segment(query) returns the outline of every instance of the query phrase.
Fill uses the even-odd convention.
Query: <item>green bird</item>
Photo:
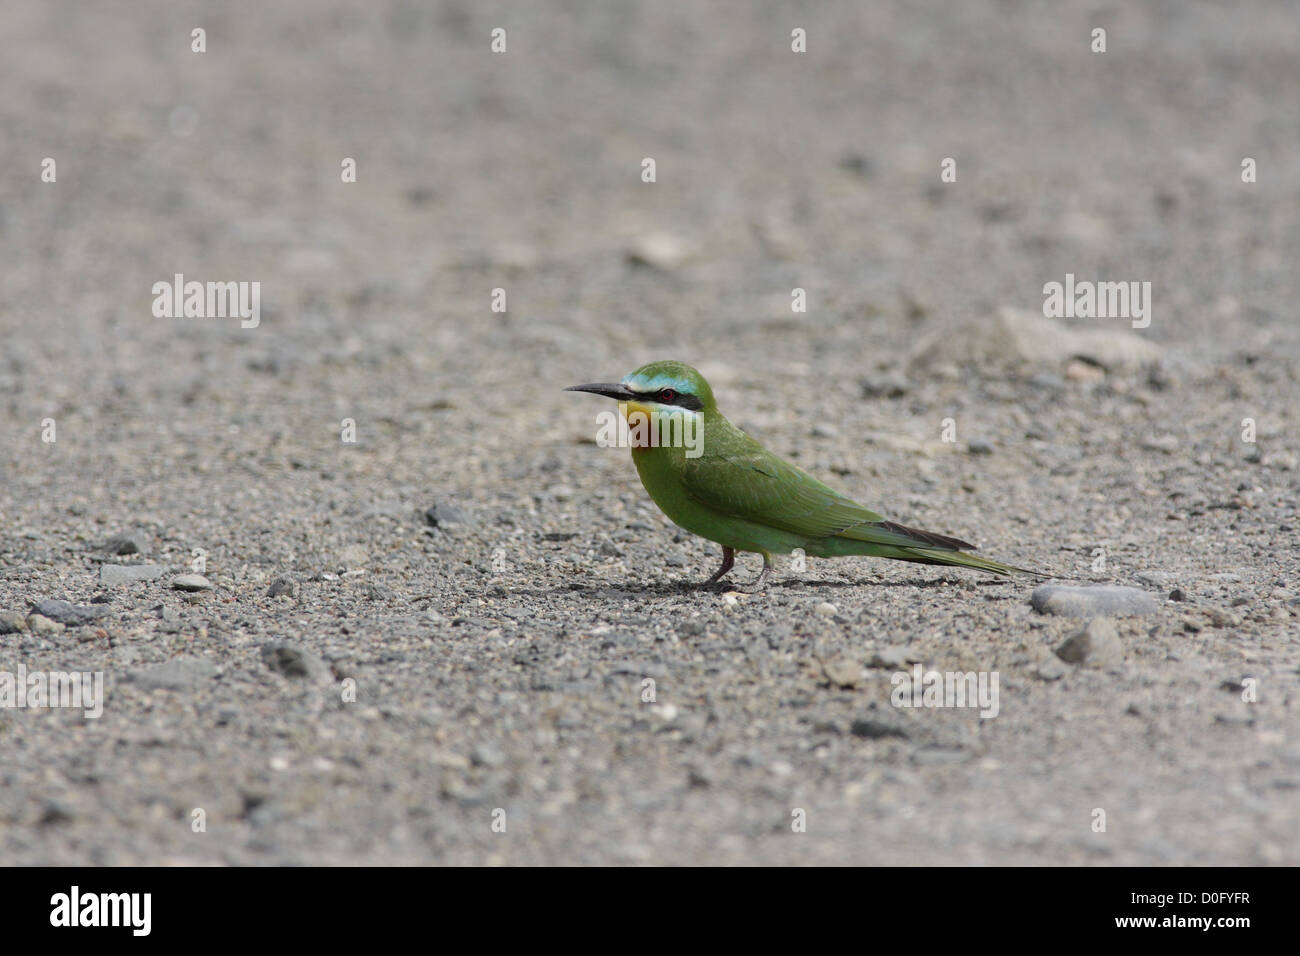
[[[710,386],[697,370],[679,361],[659,361],[640,367],[617,384],[599,383],[573,386],[565,390],[589,392],[617,400],[627,422],[633,460],[645,489],[661,510],[677,525],[722,546],[722,566],[701,587],[715,585],[734,567],[735,551],[754,552],[763,556],[763,569],[749,590],[761,590],[773,570],[773,556],[801,548],[806,555],[823,558],[862,555],[929,564],[963,567],[1005,576],[1014,571],[1036,574],[968,553],[975,546],[952,537],[910,528],[890,521],[841,494],[772,453],[726,419],[718,409]]]

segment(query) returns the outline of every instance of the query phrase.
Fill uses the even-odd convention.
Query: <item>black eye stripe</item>
[[[697,396],[666,387],[647,391],[636,391],[637,397],[663,404],[674,405],[688,410],[697,411],[703,408],[703,403]],[[660,398],[661,393],[667,389],[675,393],[672,402],[663,402]]]

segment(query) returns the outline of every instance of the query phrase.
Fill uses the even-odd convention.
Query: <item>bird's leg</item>
[[[744,587],[735,587],[730,589],[742,593],[756,593],[762,590],[766,582],[774,568],[772,557],[769,553],[763,552],[763,566],[761,572],[752,584]]]
[[[735,552],[733,548],[723,546],[723,559],[721,567],[711,578],[699,585],[700,588],[706,588],[715,584],[733,568]]]

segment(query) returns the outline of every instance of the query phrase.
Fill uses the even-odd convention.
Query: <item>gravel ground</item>
[[[104,672],[103,716],[72,709],[0,708],[0,859],[11,864],[711,864],[1300,864],[1300,564],[1295,543],[1300,482],[1300,272],[1300,17],[1291,2],[1109,4],[1051,2],[716,4],[239,3],[14,3],[0,8],[0,135],[7,160],[0,193],[0,670]],[[595,445],[600,399],[560,391],[667,357],[700,367],[729,417],[780,454],[895,520],[976,541],[985,555],[1056,574],[1058,584],[1137,587],[1151,599],[1088,622],[1030,606],[1036,582],[855,558],[788,566],[763,594],[699,593],[718,548],[675,529],[647,499],[625,451]],[[1043,318],[1043,285],[1065,278],[1151,282],[1151,322]],[[173,277],[261,282],[261,320],[154,317],[152,284]],[[894,677],[913,668],[998,676],[999,710],[894,707]],[[1094,26],[1107,28],[1107,52],[1089,50]],[[506,28],[507,52],[490,51],[492,28]],[[807,30],[807,53],[790,51],[793,28]],[[191,52],[192,28],[206,28],[206,53]]]

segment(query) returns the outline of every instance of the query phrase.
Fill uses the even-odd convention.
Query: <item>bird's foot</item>
[[[727,590],[739,593],[754,594],[762,591],[773,569],[769,556],[765,555],[763,568],[758,576],[751,584],[744,586],[732,586],[727,588]]]
[[[698,589],[703,590],[711,589],[720,582],[723,577],[732,570],[734,563],[734,549],[727,547],[723,547],[723,560],[722,565],[717,572],[706,581],[697,585]]]

